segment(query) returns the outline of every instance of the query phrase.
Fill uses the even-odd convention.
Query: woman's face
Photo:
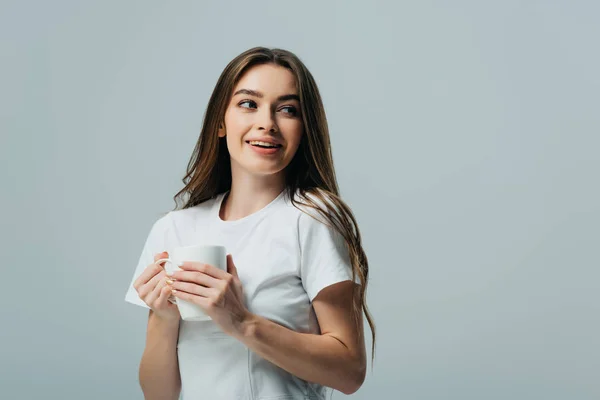
[[[224,128],[219,131],[219,137],[226,136],[227,147],[231,157],[232,173],[242,170],[252,175],[272,175],[282,172],[291,161],[299,146],[303,132],[303,125],[296,81],[292,72],[283,67],[271,64],[253,66],[242,76],[234,89],[232,98],[226,109],[224,120]]]

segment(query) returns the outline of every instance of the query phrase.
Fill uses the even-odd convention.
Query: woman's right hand
[[[171,294],[171,287],[167,282],[168,278],[165,273],[162,267],[154,262],[162,258],[168,258],[168,252],[163,252],[155,255],[153,263],[148,265],[141,275],[136,279],[133,285],[141,299],[152,309],[156,316],[166,320],[179,320],[180,316],[177,306],[169,301]]]

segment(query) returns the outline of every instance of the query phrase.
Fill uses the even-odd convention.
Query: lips
[[[254,147],[267,148],[280,148],[283,146],[282,145],[272,140],[268,139],[263,140],[259,139],[254,139],[250,140],[247,140],[246,143]]]
[[[262,156],[273,156],[283,150],[281,145],[277,145],[276,147],[265,147],[258,145],[253,145],[249,143],[252,141],[248,141],[247,143],[254,152]]]

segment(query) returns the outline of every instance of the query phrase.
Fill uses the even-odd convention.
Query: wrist
[[[167,347],[176,346],[179,334],[179,320],[175,320],[169,317],[166,319],[152,312],[148,321],[147,334],[146,347],[151,349],[157,347],[157,346],[162,348]]]
[[[165,328],[179,328],[179,322],[180,318],[179,314],[173,315],[158,313],[153,311],[151,318],[155,324]]]
[[[260,317],[248,311],[241,320],[237,330],[237,335],[240,339],[244,339],[253,337],[256,332],[256,328]]]

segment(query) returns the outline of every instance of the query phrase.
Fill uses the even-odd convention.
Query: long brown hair
[[[231,189],[231,169],[230,158],[225,139],[218,137],[218,130],[224,119],[225,112],[236,84],[247,69],[260,64],[275,64],[289,69],[295,76],[298,88],[304,131],[299,148],[286,170],[286,188],[294,206],[305,212],[301,206],[315,210],[327,224],[340,233],[345,240],[351,260],[353,281],[359,277],[361,285],[355,286],[353,300],[354,319],[358,327],[363,311],[372,332],[372,358],[375,350],[375,326],[365,301],[369,270],[367,257],[362,247],[360,233],[353,213],[340,197],[333,162],[327,121],[321,97],[314,78],[297,56],[287,50],[256,47],[244,52],[232,60],[226,67],[219,78],[208,103],[199,139],[194,149],[183,180],[185,187],[174,196],[177,210],[180,199],[183,203],[182,209],[190,208]],[[186,194],[188,200],[182,200]]]

